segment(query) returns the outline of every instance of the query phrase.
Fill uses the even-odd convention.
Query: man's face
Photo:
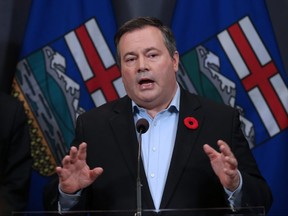
[[[138,29],[124,34],[121,38],[118,46],[120,55],[122,79],[127,93],[130,98],[135,101],[138,105],[150,110],[159,111],[166,108],[168,106],[176,92],[176,73],[178,69],[179,56],[177,52],[175,52],[173,58],[169,54],[168,50],[165,45],[161,31],[155,27],[148,26],[141,29]]]

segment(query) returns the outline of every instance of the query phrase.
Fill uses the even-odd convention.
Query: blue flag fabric
[[[283,68],[264,0],[201,0],[178,0],[174,14],[172,28],[175,35],[180,57],[181,66],[178,75],[178,80],[189,90],[240,109],[243,131],[249,143],[261,171],[271,188],[274,199],[273,206],[267,215],[287,215],[288,209],[286,203],[288,192],[288,172],[286,172],[288,165],[288,100],[287,75]]]
[[[63,157],[67,152],[74,135],[75,120],[78,115],[94,107],[122,96],[125,94],[120,75],[114,56],[115,51],[113,40],[116,29],[116,25],[111,3],[110,1],[101,1],[87,0],[83,1],[73,0],[64,0],[58,1],[43,0],[32,2],[29,19],[23,45],[20,59],[18,63],[13,86],[18,95],[19,99],[23,101],[28,112],[32,138],[32,154],[34,159],[30,198],[28,211],[43,211],[42,201],[43,187],[54,172],[56,164],[60,164]]]

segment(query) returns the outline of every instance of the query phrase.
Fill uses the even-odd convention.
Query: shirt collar
[[[175,94],[171,102],[167,108],[167,109],[164,110],[168,110],[170,112],[179,112],[180,102],[180,88],[177,82],[177,89]],[[140,112],[140,110],[145,110],[144,108],[140,107],[132,100],[132,108],[134,115]]]

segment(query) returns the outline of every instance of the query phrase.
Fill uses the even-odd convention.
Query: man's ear
[[[179,65],[179,55],[178,51],[175,51],[173,57],[173,65],[175,73],[178,71]]]

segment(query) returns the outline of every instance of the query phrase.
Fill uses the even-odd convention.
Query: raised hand
[[[90,169],[86,162],[86,158],[87,144],[83,142],[79,146],[79,150],[74,145],[70,150],[69,155],[65,156],[62,161],[62,167],[56,167],[56,173],[58,174],[59,178],[60,189],[65,193],[72,194],[88,186],[94,182],[96,178],[102,175],[103,169],[99,167],[93,168],[95,169]]]
[[[205,152],[209,158],[213,169],[215,173],[218,177],[220,181],[223,186],[224,187],[229,190],[232,191],[236,190],[240,183],[240,178],[238,170],[238,162],[227,143],[221,140],[218,140],[217,143],[219,147],[220,152],[218,152],[207,144],[204,145],[203,148]]]

